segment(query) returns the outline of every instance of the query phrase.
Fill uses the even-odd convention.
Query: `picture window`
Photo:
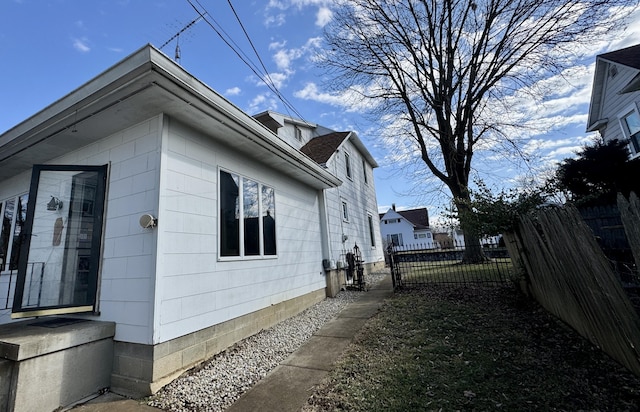
[[[220,198],[220,241],[219,245],[220,257],[249,257],[272,256],[276,255],[275,200],[275,193],[274,189],[248,178],[222,170],[220,170],[220,179],[219,184]]]

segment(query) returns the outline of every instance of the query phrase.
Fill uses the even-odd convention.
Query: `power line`
[[[280,92],[275,85],[275,84],[268,71],[253,42],[241,20],[234,7],[231,0],[227,0],[229,5],[245,35],[251,47],[258,59],[263,69],[267,79],[273,86],[276,91],[277,95],[284,104],[292,109],[292,110],[300,119],[304,120],[302,116],[284,96]]]
[[[243,30],[261,64],[264,73],[260,73],[260,68],[244,53],[240,47],[232,38],[202,5],[199,0],[194,0],[200,8],[199,10],[191,0],[186,0],[196,12],[222,40],[240,59],[267,87],[284,105],[287,112],[291,109],[298,117],[304,121],[303,117],[283,95],[279,91],[273,80],[269,75],[265,66],[235,10],[230,2],[229,3],[235,16]]]

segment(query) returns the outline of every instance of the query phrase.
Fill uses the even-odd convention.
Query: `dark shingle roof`
[[[413,224],[419,229],[425,229],[429,227],[428,212],[426,208],[415,209],[402,211],[396,211],[401,215]]]
[[[334,132],[314,138],[305,144],[300,150],[312,159],[317,163],[322,165],[326,163],[350,133],[351,132]]]
[[[629,47],[599,55],[599,57],[606,60],[616,63],[631,67],[640,70],[640,45],[637,45]]]

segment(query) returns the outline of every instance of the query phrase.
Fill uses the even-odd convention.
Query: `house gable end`
[[[635,45],[630,47],[602,54],[596,57],[596,65],[588,114],[588,118],[586,131],[590,132],[598,131],[604,136],[604,131],[611,119],[608,110],[607,96],[614,92],[616,95],[639,91],[640,89],[640,45]],[[610,80],[617,76],[624,76],[625,80],[618,90],[614,90],[608,91]]]

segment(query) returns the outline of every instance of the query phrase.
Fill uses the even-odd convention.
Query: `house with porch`
[[[55,410],[105,388],[130,396],[150,395],[188,369],[241,340],[337,293],[345,254],[357,245],[367,272],[384,266],[379,226],[372,224],[377,205],[372,170],[378,165],[354,132],[338,132],[269,111],[252,118],[149,44],[0,136],[0,214],[3,220],[0,235],[0,410]]]
[[[591,99],[588,115],[587,132],[598,132],[606,142],[616,139],[628,141],[631,158],[636,158],[640,156],[640,44],[603,54],[597,56]]]
[[[427,208],[421,208],[397,211],[395,204],[385,213],[380,215],[380,226],[381,234],[387,245],[403,246],[418,247],[426,249],[432,249],[438,246],[434,242],[433,234],[429,226],[429,220]]]

